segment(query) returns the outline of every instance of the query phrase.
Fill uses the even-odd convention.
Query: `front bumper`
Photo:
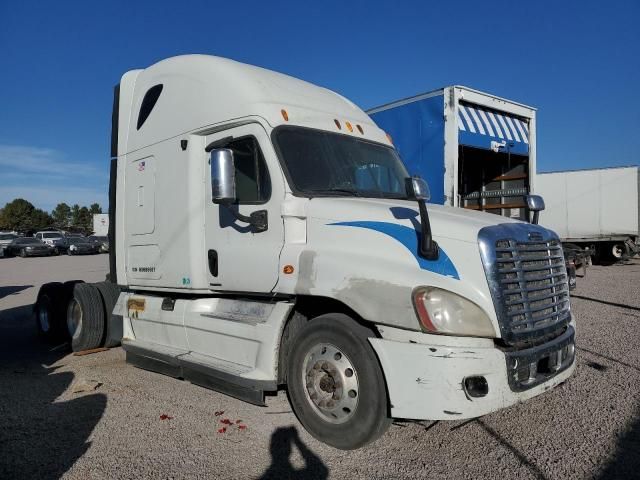
[[[504,352],[494,346],[470,347],[433,344],[415,343],[378,338],[369,339],[380,360],[386,380],[391,406],[391,416],[395,418],[430,420],[451,420],[475,418],[526,400],[547,391],[570,377],[575,367],[574,340],[574,329],[570,326],[565,334],[543,345],[512,353]],[[488,384],[488,393],[481,397],[473,397],[465,390],[465,378],[483,376]],[[539,367],[525,370],[527,374],[531,373],[531,379],[523,377],[523,366],[526,361]],[[571,352],[563,358],[563,352]]]

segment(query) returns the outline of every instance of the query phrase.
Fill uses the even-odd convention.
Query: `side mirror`
[[[417,176],[413,176],[405,179],[405,186],[407,194],[410,198],[418,200],[430,201],[430,190],[427,182],[422,178]]]
[[[234,202],[236,198],[235,171],[233,152],[229,149],[213,149],[210,155],[212,201],[215,203],[221,203],[225,204]]]
[[[542,197],[538,195],[528,195],[526,198],[527,206],[530,212],[533,212],[533,218],[531,221],[532,224],[538,224],[539,216],[539,212],[545,209],[545,205],[544,201]]]

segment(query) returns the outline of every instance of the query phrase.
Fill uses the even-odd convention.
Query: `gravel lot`
[[[374,479],[391,478],[640,478],[640,259],[621,265],[591,267],[586,278],[580,278],[571,304],[578,323],[578,365],[575,375],[563,385],[526,403],[472,421],[396,423],[379,442],[357,451],[343,452],[320,443],[307,434],[292,414],[285,393],[268,398],[268,408],[256,407],[203,388],[126,365],[121,348],[86,356],[72,356],[64,349],[53,350],[37,341],[30,309],[42,282],[76,279],[103,281],[107,268],[107,255],[85,257],[15,258],[0,260],[0,478],[70,478],[328,478]],[[93,392],[72,393],[75,384],[92,379],[103,384]],[[235,423],[224,433],[218,433],[223,418]]]

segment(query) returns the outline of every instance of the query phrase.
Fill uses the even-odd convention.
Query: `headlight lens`
[[[494,337],[495,333],[491,320],[479,306],[463,297],[452,292],[434,287],[422,287],[415,290],[413,294],[413,301],[422,329],[429,333],[450,334],[469,336]]]

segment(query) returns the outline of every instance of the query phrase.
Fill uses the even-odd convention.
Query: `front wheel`
[[[340,449],[356,449],[376,440],[386,431],[390,424],[386,387],[382,371],[375,353],[368,340],[372,332],[344,314],[327,314],[314,319],[302,328],[294,340],[287,367],[288,391],[291,405],[299,420],[310,433],[319,440]]]

